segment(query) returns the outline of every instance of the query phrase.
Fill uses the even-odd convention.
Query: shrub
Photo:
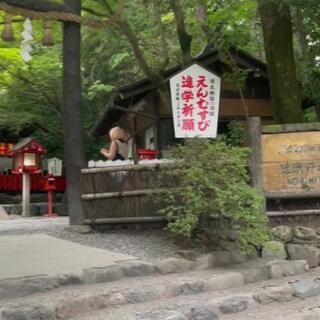
[[[266,215],[264,213],[264,201],[262,196],[248,184],[247,161],[249,149],[245,148],[229,146],[223,141],[212,141],[205,139],[187,139],[185,144],[173,147],[169,152],[169,157],[177,160],[174,164],[161,169],[161,184],[166,187],[161,194],[162,209],[158,213],[166,215],[169,219],[168,229],[174,232],[189,238],[192,237],[210,240],[217,239],[224,234],[232,232],[236,237],[242,251],[247,251],[251,244],[259,247],[269,240]]]

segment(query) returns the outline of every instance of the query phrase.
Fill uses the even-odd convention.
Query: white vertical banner
[[[221,78],[197,64],[194,64],[170,78],[170,83],[172,110],[174,122],[175,138],[192,138],[196,137],[205,138],[215,138],[217,135],[217,130],[219,109],[219,105],[221,85]]]
[[[32,58],[31,56],[32,48],[31,44],[33,39],[33,31],[31,22],[29,18],[27,18],[23,24],[24,28],[23,32],[21,34],[23,39],[21,47],[21,55],[23,59],[25,62],[29,62]]]

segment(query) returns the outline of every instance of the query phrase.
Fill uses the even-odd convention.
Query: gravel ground
[[[19,216],[10,216],[10,220],[4,220],[0,221],[0,237],[3,235],[15,235],[41,233],[93,247],[105,249],[134,256],[144,260],[151,261],[158,259],[176,255],[177,251],[188,249],[185,244],[184,246],[169,233],[165,231],[154,230],[150,231],[143,231],[121,230],[110,231],[103,233],[94,232],[87,234],[81,234],[68,230],[68,217],[48,218],[35,217],[29,218],[22,218]]]

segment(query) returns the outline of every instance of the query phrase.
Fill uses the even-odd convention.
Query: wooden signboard
[[[308,132],[301,132],[270,134],[264,134],[261,138],[262,160],[263,186],[265,192],[282,191],[305,191],[320,190],[320,131],[310,131]]]

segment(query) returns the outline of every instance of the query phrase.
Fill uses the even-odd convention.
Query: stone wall
[[[267,255],[273,251],[277,251],[283,253],[287,259],[292,260],[306,260],[308,263],[310,268],[316,267],[320,265],[320,228],[316,227],[312,228],[303,226],[295,226],[293,227],[285,225],[281,225],[283,226],[278,226],[271,229],[272,235],[275,241],[270,242],[269,248],[264,248],[264,255]]]

